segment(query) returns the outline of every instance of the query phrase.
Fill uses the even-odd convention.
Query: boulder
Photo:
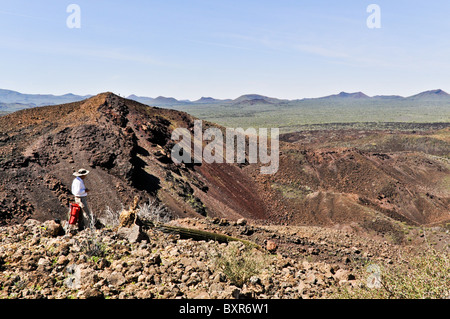
[[[135,196],[133,204],[130,206],[129,210],[124,210],[120,213],[119,218],[119,227],[132,227],[133,225],[138,223],[137,213],[138,209],[137,210],[138,204],[138,198],[139,197]]]
[[[275,242],[271,240],[267,240],[266,244],[266,248],[269,252],[273,253],[277,250],[278,246]]]
[[[315,272],[311,271],[309,271],[306,275],[306,277],[304,281],[307,284],[316,284],[317,282],[317,278]]]
[[[104,297],[103,293],[97,288],[88,288],[84,293],[84,297],[87,299],[103,299]]]
[[[124,275],[120,272],[115,271],[111,273],[111,274],[107,279],[110,284],[116,287],[118,287],[126,283],[126,279]]]
[[[149,240],[147,234],[143,231],[141,226],[134,224],[134,225],[128,228],[129,227],[123,227],[119,228],[117,232],[118,236],[129,241],[131,243],[135,243],[140,242],[144,240]]]
[[[119,218],[120,227],[130,227],[135,224],[136,216],[136,214],[134,210],[129,210],[127,211],[125,210],[121,212]]]
[[[236,223],[237,225],[241,226],[245,226],[247,224],[247,220],[243,218],[239,219],[238,219]]]
[[[44,234],[47,236],[52,237],[56,237],[64,234],[64,232],[63,228],[60,223],[55,222],[57,221],[52,220],[48,220],[43,223],[44,229]]]
[[[349,270],[339,269],[334,275],[334,277],[337,281],[346,280],[346,281],[351,280],[355,280],[355,276],[348,271]]]

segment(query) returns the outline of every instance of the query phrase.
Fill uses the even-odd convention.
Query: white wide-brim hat
[[[89,173],[89,171],[85,169],[81,168],[83,169],[79,169],[77,172],[73,173],[73,175],[78,177],[88,175]]]

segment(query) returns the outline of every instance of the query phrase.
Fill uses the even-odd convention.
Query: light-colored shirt
[[[86,197],[87,195],[86,188],[84,184],[84,182],[80,177],[76,177],[73,181],[71,190],[73,195],[77,197]]]

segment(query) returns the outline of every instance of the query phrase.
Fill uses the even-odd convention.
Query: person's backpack
[[[70,211],[69,224],[74,225],[78,222],[81,210],[81,208],[78,204],[72,203],[70,203]]]

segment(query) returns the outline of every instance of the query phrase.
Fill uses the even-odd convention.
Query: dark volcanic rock
[[[245,201],[257,203],[261,200],[242,182],[245,178],[243,172],[235,169],[232,164],[221,165],[224,170],[231,169],[225,180],[219,181],[211,165],[202,165],[202,170],[192,165],[174,165],[169,156],[174,143],[171,139],[171,131],[177,127],[192,128],[193,119],[187,113],[150,107],[131,100],[124,99],[111,93],[103,93],[84,101],[74,103],[23,110],[0,118],[1,141],[0,146],[0,224],[22,222],[30,217],[44,220],[57,218],[63,220],[67,219],[68,205],[73,200],[70,190],[73,177],[72,173],[80,168],[90,169],[90,173],[85,182],[90,191],[88,199],[90,208],[98,218],[107,208],[116,211],[129,204],[137,195],[141,204],[152,198],[159,200],[176,216],[196,216],[233,214],[248,217],[264,214],[261,205],[249,205],[243,208],[240,202]],[[174,178],[168,183],[162,183],[170,171]],[[233,193],[222,192],[224,187],[229,188]],[[219,182],[214,186],[208,181]],[[212,185],[216,190],[210,191]]]

